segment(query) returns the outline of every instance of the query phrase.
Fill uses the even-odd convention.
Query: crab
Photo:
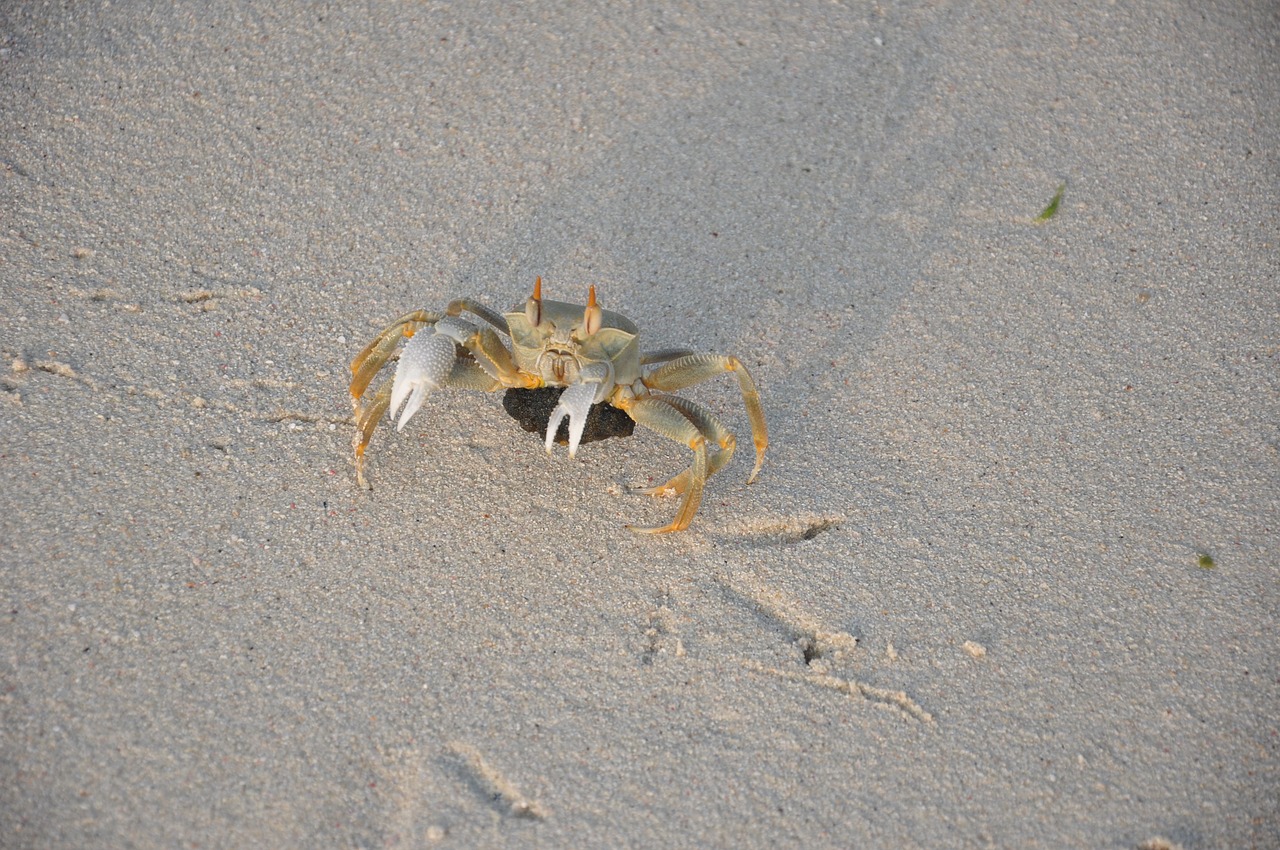
[[[755,445],[755,464],[746,483],[752,484],[760,471],[768,443],[766,422],[757,389],[747,368],[735,357],[671,349],[640,353],[637,326],[627,318],[598,305],[594,286],[590,287],[586,306],[543,299],[540,276],[529,299],[502,315],[471,297],[451,301],[443,313],[418,310],[400,317],[377,335],[353,360],[350,389],[356,424],[353,446],[359,485],[368,488],[364,473],[365,453],[377,424],[389,412],[401,431],[432,392],[448,387],[486,391],[564,388],[546,426],[545,449],[551,454],[562,420],[568,419],[568,454],[575,458],[593,405],[606,404],[622,411],[636,423],[686,446],[693,452],[692,466],[658,486],[637,490],[648,495],[676,494],[682,498],[673,521],[657,527],[626,526],[634,531],[658,534],[686,530],[697,513],[707,480],[727,465],[735,452],[736,438],[707,408],[672,393],[730,372],[737,377]],[[364,393],[403,339],[394,376],[385,380],[367,400]],[[510,338],[509,349],[498,332]]]

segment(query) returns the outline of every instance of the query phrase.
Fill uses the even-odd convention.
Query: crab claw
[[[403,347],[394,378],[389,410],[393,418],[403,403],[404,407],[397,424],[397,431],[401,430],[422,405],[429,393],[443,387],[456,359],[455,341],[449,336],[424,330],[414,335]]]
[[[548,455],[552,452],[556,433],[561,422],[565,416],[569,416],[569,457],[574,457],[581,440],[591,406],[595,401],[599,386],[595,384],[580,383],[570,386],[564,391],[550,417],[546,434],[545,445]]]

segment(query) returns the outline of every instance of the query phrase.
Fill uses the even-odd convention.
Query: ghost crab
[[[365,453],[376,425],[389,410],[401,431],[431,392],[449,386],[476,390],[565,388],[549,420],[544,443],[549,454],[562,419],[569,417],[569,456],[575,457],[592,404],[604,402],[623,411],[634,421],[693,450],[693,465],[659,486],[638,491],[655,496],[671,491],[683,497],[675,517],[667,526],[631,529],[651,534],[686,530],[699,508],[706,480],[730,462],[736,443],[735,437],[706,407],[670,394],[730,371],[737,376],[752,431],[757,458],[747,483],[755,482],[768,444],[766,424],[757,389],[747,369],[737,358],[676,349],[640,354],[637,327],[625,316],[600,308],[592,285],[586,306],[542,299],[540,278],[536,278],[532,297],[503,315],[471,298],[455,300],[441,313],[415,311],[402,316],[377,335],[353,361],[350,389],[357,426],[353,440],[359,484],[367,487],[363,470]],[[384,381],[367,402],[362,399],[368,386],[406,337],[393,378]],[[483,320],[483,325],[462,316],[464,312]],[[497,331],[510,336],[509,350]]]

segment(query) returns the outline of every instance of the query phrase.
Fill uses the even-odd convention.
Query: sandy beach
[[[1280,17],[1273,3],[752,3],[733,4],[361,4],[6,4],[0,11],[0,765],[2,848],[487,847],[602,848],[1280,848],[1280,807]],[[749,419],[730,375],[684,390],[737,434],[739,454],[714,478],[688,531],[647,537],[624,527],[668,523],[679,501],[636,494],[688,466],[689,450],[648,430],[551,454],[503,410],[501,393],[442,390],[399,433],[385,423],[374,433],[362,491],[353,468],[349,362],[396,316],[470,296],[502,312],[526,300],[538,275],[548,298],[583,303],[588,289],[639,326],[644,349],[685,348],[738,356],[759,384],[771,444],[753,485]]]

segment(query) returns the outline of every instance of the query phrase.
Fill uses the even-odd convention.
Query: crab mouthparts
[[[578,367],[576,359],[569,351],[551,349],[543,352],[542,357],[542,370],[544,375],[562,385],[569,383],[569,375],[576,372]]]

